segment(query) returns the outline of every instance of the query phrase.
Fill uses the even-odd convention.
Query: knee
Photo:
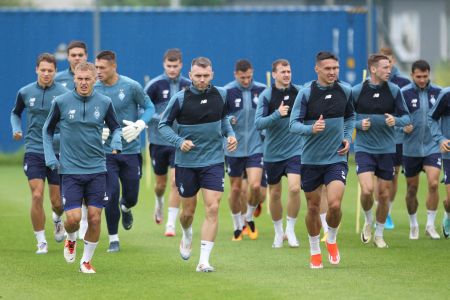
[[[75,215],[71,214],[66,214],[66,224],[70,225],[68,226],[78,225],[80,221],[80,218]]]
[[[252,192],[253,193],[255,194],[260,192],[260,190],[261,186],[260,181],[255,181],[257,182],[253,182],[250,186],[250,188]]]
[[[341,206],[340,201],[332,201],[334,200],[330,201],[328,206],[328,210],[330,213],[331,214],[335,214],[340,212],[341,210]]]
[[[374,191],[374,190],[373,186],[362,185],[361,188],[361,195],[364,197],[371,197]],[[380,193],[381,195],[381,190]]]
[[[101,214],[90,214],[88,220],[88,225],[91,226],[100,226],[101,220]]]
[[[289,191],[290,193],[295,195],[300,193],[300,185],[298,184],[294,184],[296,185],[293,185],[289,187]]]
[[[216,218],[218,216],[219,206],[219,202],[215,202],[210,204],[206,207],[206,213],[208,217],[212,217]]]
[[[166,182],[161,181],[157,181],[155,185],[155,192],[158,193],[163,193],[165,191],[166,187]]]
[[[320,203],[321,202],[317,203],[311,201],[308,201],[307,205],[308,209],[308,213],[311,214],[315,215],[320,213]]]
[[[437,193],[439,184],[437,180],[434,180],[429,183],[429,192],[432,193]]]
[[[32,202],[35,204],[42,204],[43,200],[43,193],[40,191],[33,191],[32,194]]]
[[[231,193],[234,195],[240,195],[241,191],[241,189],[239,185],[232,185],[231,189]]]

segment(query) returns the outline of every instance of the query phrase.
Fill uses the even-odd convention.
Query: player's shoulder
[[[260,95],[260,97],[263,97],[270,101],[272,92],[272,87],[266,87],[262,92]]]
[[[35,92],[38,88],[37,86],[37,82],[32,82],[20,88],[18,92],[21,94],[26,94],[31,92]]]

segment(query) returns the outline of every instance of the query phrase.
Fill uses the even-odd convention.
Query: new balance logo
[[[331,99],[332,98],[332,94],[329,94],[325,96],[325,99]]]
[[[284,100],[283,98],[284,101],[289,100],[289,95],[284,96]]]
[[[379,93],[375,93],[373,96],[373,98],[379,98],[380,94]]]
[[[206,104],[207,103],[207,99],[203,99],[205,100],[201,100],[200,104]]]

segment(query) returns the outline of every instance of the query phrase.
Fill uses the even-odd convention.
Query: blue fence
[[[177,47],[183,50],[185,65],[182,73],[187,74],[187,66],[193,57],[206,56],[212,59],[215,76],[214,83],[219,86],[232,80],[234,64],[237,59],[244,58],[250,59],[254,65],[256,81],[266,82],[266,72],[270,70],[272,61],[279,58],[287,58],[291,63],[294,83],[301,84],[315,78],[314,67],[314,58],[317,51],[328,50],[338,53],[341,61],[341,79],[353,83],[360,81],[366,61],[366,13],[354,10],[350,7],[323,8],[319,7],[268,9],[243,8],[170,10],[166,9],[102,9],[101,14],[101,49],[113,49],[118,55],[118,72],[144,83],[144,76],[154,77],[162,73],[162,55],[167,48]],[[12,141],[9,118],[19,88],[37,79],[34,68],[37,55],[42,52],[56,52],[60,45],[76,39],[86,41],[89,46],[89,60],[93,60],[93,12],[88,10],[66,11],[0,10],[0,39],[4,42],[1,51],[3,60],[0,66],[0,81],[2,85],[0,91],[1,119],[0,152],[12,152],[21,147],[23,143]],[[68,66],[66,61],[59,61],[58,70],[63,70]]]

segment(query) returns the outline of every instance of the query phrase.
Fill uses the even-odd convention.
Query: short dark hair
[[[411,71],[413,74],[416,69],[417,69],[421,71],[429,71],[431,70],[430,66],[428,62],[424,60],[418,60],[412,63]]]
[[[272,64],[272,72],[276,72],[278,65],[287,66],[291,65],[290,64],[288,60],[284,59],[279,59],[275,60]]]
[[[195,65],[203,68],[212,67],[212,64],[210,59],[205,57],[197,57],[192,60],[191,67],[195,66]]]
[[[239,60],[238,60],[235,65],[235,72],[242,71],[240,72],[245,72],[249,70],[249,69],[253,69],[252,65],[249,60],[243,59]]]
[[[85,43],[81,41],[71,41],[67,47],[66,52],[67,50],[67,54],[69,54],[69,51],[74,48],[80,48],[84,49],[85,53],[87,53],[87,47]]]
[[[167,60],[171,62],[179,61],[182,62],[182,53],[180,49],[176,48],[173,48],[169,49],[165,52],[163,57],[163,61]]]
[[[53,54],[47,53],[41,53],[37,58],[36,63],[36,67],[39,67],[40,63],[43,61],[50,63],[54,65],[55,69],[57,68],[57,64],[56,59]]]
[[[115,52],[114,52],[110,50],[103,50],[105,51],[101,51],[96,57],[96,59],[100,60],[101,59],[106,60],[110,62],[116,62],[116,56]]]
[[[378,65],[379,61],[383,60],[387,60],[390,61],[388,57],[386,55],[380,54],[373,54],[369,56],[368,61],[368,66],[369,70],[372,66],[374,66]]]
[[[324,60],[328,59],[332,59],[336,61],[339,61],[338,57],[333,53],[331,52],[325,51],[321,51],[316,54],[316,63],[318,63]]]

